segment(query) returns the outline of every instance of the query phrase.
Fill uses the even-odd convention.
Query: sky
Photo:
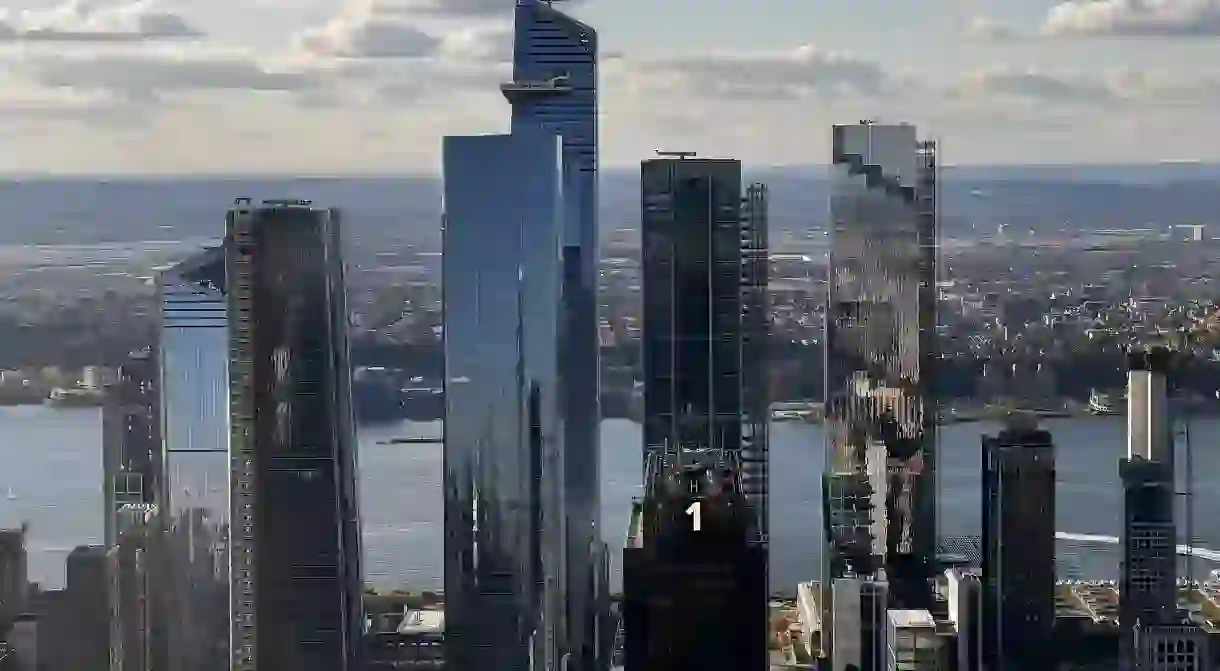
[[[923,134],[940,141],[945,162],[959,164],[1144,163],[1220,159],[1220,0],[566,0],[564,9],[597,29],[600,37],[600,117],[602,166],[627,167],[663,148],[741,159],[751,166],[826,163],[830,125],[864,119],[918,124]],[[509,74],[511,0],[0,0],[0,173],[112,174],[241,173],[323,174],[436,172],[442,135],[507,132],[509,111],[497,88]]]

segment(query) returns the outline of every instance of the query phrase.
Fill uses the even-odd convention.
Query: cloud
[[[318,73],[301,71],[280,71],[262,66],[257,61],[242,54],[159,54],[155,55],[105,55],[88,58],[54,57],[27,59],[22,65],[27,76],[44,87],[105,94],[116,98],[139,102],[157,101],[163,94],[212,91],[273,92],[300,93],[312,91],[323,85]]]
[[[767,99],[784,100],[805,98],[812,94],[857,95],[878,96],[896,92],[900,84],[877,63],[847,54],[824,51],[812,45],[804,45],[788,51],[766,54],[707,55],[635,64],[636,77],[657,86],[682,85],[697,95],[738,99]]]
[[[969,38],[982,40],[995,41],[1016,39],[1022,36],[1016,28],[1008,24],[984,17],[975,17],[966,25],[965,32]]]
[[[1220,0],[1067,0],[1059,3],[1048,12],[1041,31],[1047,36],[1144,36],[1211,37],[1220,36]]]
[[[342,13],[321,28],[307,32],[300,37],[300,44],[306,51],[317,55],[344,58],[395,59],[427,58],[436,54],[441,45],[440,39],[412,25],[408,16],[394,7],[379,2],[367,1],[348,4]]]
[[[378,72],[372,77],[374,94],[383,101],[391,103],[447,100],[465,95],[474,94],[486,100],[505,104],[499,92],[499,84],[511,78],[511,66],[506,63],[494,64],[435,61],[421,63],[417,69],[410,73],[392,72]]]
[[[1065,75],[1039,72],[1031,69],[1023,70],[1005,68],[980,71],[966,76],[964,83],[954,89],[954,93],[960,98],[1015,98],[1044,103],[1075,104],[1097,104],[1115,101],[1124,97],[1118,87],[1101,78]]]
[[[406,11],[415,11],[437,15],[462,16],[511,16],[513,4],[504,0],[397,0],[396,4]],[[562,3],[562,8],[566,10],[577,5],[585,4],[585,0],[567,0]]]
[[[0,119],[15,122],[35,121],[40,122],[59,122],[86,123],[107,128],[132,128],[148,122],[148,115],[141,108],[120,102],[79,96],[44,96],[39,98],[19,97],[0,100]]]
[[[513,34],[511,25],[494,24],[458,30],[445,36],[440,49],[442,55],[452,60],[497,63],[511,62],[513,55]]]
[[[0,14],[0,41],[48,42],[125,43],[203,37],[203,33],[180,14],[158,9],[154,0],[139,0],[133,3],[118,5],[88,2],[84,0],[70,0],[49,10],[24,12],[11,17]]]

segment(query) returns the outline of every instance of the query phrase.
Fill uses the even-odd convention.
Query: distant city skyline
[[[1011,3],[998,0],[930,0],[922,2],[756,0],[749,3],[724,0],[571,0],[564,9],[600,28],[602,45],[602,164],[608,168],[634,165],[657,149],[694,149],[703,155],[740,157],[747,166],[818,163],[828,154],[829,126],[862,118],[913,122],[941,141],[946,164],[1139,163],[1167,160],[1220,160],[1220,137],[1204,131],[1220,104],[1220,44],[1220,1],[1190,0]],[[269,0],[187,0],[101,1],[9,0],[0,12],[0,118],[0,173],[437,173],[442,135],[505,131],[507,106],[494,85],[509,77],[509,26],[514,0],[306,0],[287,5]]]

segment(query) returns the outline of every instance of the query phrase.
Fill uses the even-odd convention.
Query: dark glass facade
[[[823,586],[847,574],[886,581],[893,607],[927,608],[936,542],[936,413],[929,390],[935,359],[934,344],[936,293],[936,153],[934,145],[917,141],[914,126],[864,123],[833,128],[833,174],[825,354],[827,459],[824,484],[826,550],[823,554]],[[829,617],[830,598],[823,599]]]
[[[771,309],[769,290],[770,258],[768,236],[768,191],[766,185],[756,182],[747,188],[742,203],[742,227],[741,244],[742,266],[742,435],[742,489],[756,513],[758,529],[762,543],[769,546],[769,429],[771,416],[769,364],[769,352]]]
[[[115,643],[121,643],[126,639],[121,668],[143,669],[148,665],[163,665],[168,653],[164,592],[158,588],[164,586],[169,566],[161,533],[161,505],[164,499],[164,462],[162,458],[159,386],[159,362],[155,346],[131,353],[119,368],[117,380],[108,387],[103,412],[103,466],[106,483],[106,547],[118,575],[140,575],[138,589],[143,590],[146,599],[137,607],[117,608],[122,603],[117,602],[112,624]],[[141,510],[139,516],[148,518],[136,529],[127,524],[132,506]]]
[[[730,454],[712,450],[676,450],[660,461],[654,460],[647,473],[646,495],[634,514],[623,558],[624,593],[622,607],[625,670],[630,671],[701,671],[709,668],[760,671],[767,668],[767,548],[754,541],[753,515],[732,474],[741,464]],[[698,505],[699,527],[695,529],[691,508]]]
[[[154,664],[153,628],[157,623],[154,602],[153,579],[156,570],[150,563],[155,554],[149,551],[160,545],[155,523],[156,511],[155,506],[128,503],[118,513],[118,541],[108,552],[110,627],[110,671],[146,671],[160,667]]]
[[[1036,427],[1036,422],[1031,420],[1025,424],[1010,426],[995,436],[984,436],[982,440],[983,544],[982,609],[983,656],[989,668],[1041,668],[1055,661],[1042,655],[1051,649],[1055,614],[1055,454],[1051,434]]]
[[[742,441],[742,312],[741,163],[734,160],[661,160],[644,161],[642,165],[643,329],[644,413],[643,435],[645,460],[664,454],[667,447],[692,446],[739,452]]]
[[[208,671],[229,665],[229,470],[229,351],[224,248],[218,247],[204,251],[163,272],[159,278],[159,301],[161,310],[160,353],[161,416],[165,477],[164,536],[169,580],[162,597],[166,599],[170,668],[182,671]]]
[[[107,577],[107,550],[100,546],[77,546],[68,555],[65,561],[66,582],[63,599],[63,631],[70,632],[70,639],[60,639],[63,655],[58,660],[70,671],[90,671],[109,668],[110,648],[110,614],[108,605],[109,585]]]
[[[1170,467],[1161,462],[1135,457],[1121,460],[1119,469],[1124,495],[1122,559],[1119,587],[1120,593],[1119,621],[1126,628],[1132,627],[1138,619],[1146,625],[1173,624],[1177,614],[1176,571],[1176,542],[1173,518],[1174,494],[1174,479]]]
[[[443,147],[444,203],[443,251],[444,333],[446,379],[444,439],[446,652],[448,667],[502,669],[559,668],[565,652],[564,532],[563,483],[564,436],[560,396],[561,331],[563,176],[559,136],[534,128],[503,135],[445,138]]]
[[[360,525],[358,514],[354,419],[352,415],[347,325],[338,212],[291,201],[269,201],[257,206],[241,202],[230,211],[225,249],[230,353],[232,573],[233,585],[234,669],[297,669],[301,671],[358,670],[363,630]]]
[[[1168,405],[1168,378],[1173,362],[1172,353],[1163,347],[1128,353],[1127,457],[1119,462],[1119,472],[1124,492],[1122,547],[1119,584],[1119,623],[1123,628],[1126,647],[1134,646],[1136,623],[1152,628],[1178,624],[1176,500],[1173,424]]]
[[[644,328],[643,337],[644,399],[643,452],[646,494],[638,509],[624,556],[623,608],[626,669],[763,669],[766,663],[767,580],[766,512],[766,377],[763,360],[768,326],[765,296],[765,188],[752,186],[743,202],[739,160],[663,159],[644,161],[641,172]],[[692,506],[698,508],[700,529],[693,528]]]
[[[598,162],[597,35],[593,28],[579,22],[541,0],[519,0],[515,9],[513,80],[501,87],[512,108],[512,132],[542,130],[562,136],[564,186],[563,245],[564,273],[564,346],[561,367],[565,402],[563,482],[567,548],[564,572],[567,612],[563,646],[572,653],[570,671],[587,671],[599,663],[598,630],[608,606],[602,557],[605,551],[600,534],[600,489],[599,462],[600,388],[599,384],[597,170]]]
[[[160,416],[158,382],[158,360],[155,352],[145,349],[130,354],[119,369],[116,383],[107,386],[103,414],[103,465],[105,480],[106,520],[105,525],[107,548],[117,541],[117,518],[119,509],[128,504],[154,504],[159,502],[163,467],[161,456]]]

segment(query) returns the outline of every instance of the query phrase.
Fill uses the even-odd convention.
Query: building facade
[[[830,646],[835,651],[830,668],[834,671],[877,671],[887,668],[888,654],[887,634],[889,625],[887,617],[888,587],[885,583],[866,579],[848,577],[836,579],[831,588],[830,593],[833,600],[833,609],[830,621],[834,623],[833,631],[825,630],[827,620],[823,619],[823,636],[831,635],[834,639]]]
[[[241,198],[228,213],[225,247],[230,393],[230,491],[233,670],[294,668],[303,671],[354,671],[360,668],[363,636],[361,547],[344,276],[338,211],[313,207],[308,201],[265,201],[257,206]]]
[[[767,379],[764,362],[768,323],[765,313],[765,188],[756,184],[743,202],[740,161],[684,158],[645,160],[641,169],[644,407],[643,446],[645,488],[634,545],[624,555],[626,659],[628,668],[695,669],[718,663],[745,670],[766,664],[766,557],[767,437],[765,428]],[[719,531],[691,529],[691,517],[722,507],[728,510]],[[702,479],[710,481],[710,489],[683,483]]]
[[[986,667],[992,670],[1041,668],[1052,661],[1042,655],[1052,649],[1056,607],[1055,588],[1055,451],[1050,433],[1038,428],[1034,418],[1011,418],[1008,426],[996,436],[984,436],[982,440],[982,541],[983,547],[982,608],[983,654]]]
[[[1205,671],[1214,667],[1209,645],[1211,636],[1201,627],[1193,625],[1137,625],[1133,629],[1133,663],[1128,667],[1133,671]]]
[[[28,555],[26,545],[26,526],[14,529],[0,529],[0,627],[4,627],[26,609],[29,594],[28,573]]]
[[[156,555],[149,550],[160,548],[156,506],[149,504],[126,504],[118,512],[118,541],[108,551],[110,627],[110,671],[151,671],[159,667],[154,665],[154,629],[157,624],[157,611],[154,607],[155,598],[153,577],[157,574],[150,560]]]
[[[561,411],[562,311],[562,229],[565,201],[562,145],[558,136],[538,128],[526,128],[508,135],[445,138],[443,148],[443,277],[446,379],[444,439],[446,646],[447,663],[451,668],[559,669],[570,649],[565,645],[569,622],[565,599],[566,532],[563,481],[566,437]]]
[[[131,353],[121,365],[112,383],[107,386],[103,409],[103,467],[105,483],[105,546],[112,571],[110,608],[116,619],[112,621],[112,642],[117,643],[111,661],[115,669],[142,669],[163,666],[169,653],[165,594],[164,587],[170,567],[163,536],[159,531],[165,521],[159,516],[164,496],[164,460],[162,455],[158,348],[154,346]],[[140,574],[141,602],[137,609],[117,601],[124,597],[117,587],[118,576]],[[130,524],[132,507],[141,509],[139,526]],[[126,638],[130,655],[125,653],[122,643]]]
[[[58,637],[64,654],[56,659],[66,671],[91,671],[110,668],[110,637],[109,584],[107,578],[107,551],[103,546],[78,546],[69,553],[65,561],[65,573],[66,581],[62,599],[63,617],[56,622],[61,627],[45,633]],[[61,645],[70,639],[71,645]]]
[[[1119,470],[1124,492],[1122,559],[1120,574],[1120,625],[1131,635],[1138,622],[1144,626],[1177,624],[1177,543],[1174,513],[1176,495],[1171,421],[1168,414],[1167,381],[1171,354],[1161,347],[1145,351],[1132,352],[1128,357],[1128,455],[1120,461]]]
[[[228,667],[230,658],[229,487],[230,463],[229,350],[224,248],[218,246],[201,252],[162,272],[158,278],[160,315],[159,351],[164,498],[163,511],[168,578],[163,597],[167,604],[166,626],[171,669],[183,671],[205,671]]]
[[[735,160],[681,159],[645,160],[641,172],[642,224],[644,418],[643,429],[643,457],[646,462],[677,446],[718,449],[736,453],[741,451],[743,430],[742,347],[742,323],[741,164]]]
[[[764,183],[752,183],[745,190],[741,211],[742,312],[741,324],[742,373],[742,486],[744,494],[756,511],[761,543],[769,548],[770,509],[769,504],[769,429],[771,417],[771,402],[769,369],[771,308],[769,282],[771,268],[768,231],[769,191]]]
[[[106,387],[106,397],[103,404],[103,467],[105,483],[105,543],[108,548],[117,543],[117,518],[122,507],[131,504],[154,504],[158,501],[163,469],[161,450],[160,417],[158,382],[158,357],[153,349],[143,349],[130,354],[119,368],[117,379]]]
[[[929,389],[933,365],[936,294],[936,149],[932,143],[918,141],[914,126],[864,123],[834,127],[832,139],[833,168],[825,357],[827,442],[824,490],[824,586],[832,585],[834,577],[859,576],[887,582],[893,607],[926,608],[931,597],[928,581],[933,575],[936,540],[936,414]],[[827,593],[824,605],[829,616],[832,601]]]
[[[517,0],[514,21],[513,79],[500,87],[512,108],[512,133],[540,129],[562,136],[564,185],[563,244],[564,347],[562,363],[565,405],[564,479],[567,550],[565,568],[569,624],[564,645],[574,653],[572,671],[588,671],[605,661],[600,649],[607,636],[602,630],[608,605],[600,524],[599,428],[600,420],[598,281],[597,167],[598,118],[597,75],[598,46],[596,31],[540,0]]]
[[[756,539],[752,511],[746,501],[737,476],[741,463],[735,454],[715,449],[678,448],[651,459],[645,473],[645,496],[634,508],[623,559],[623,660],[626,671],[727,669],[761,671],[767,668],[767,645],[766,550]]]
[[[951,671],[954,660],[952,638],[941,634],[931,613],[922,609],[908,610],[892,609],[887,612],[887,650],[886,671]]]

